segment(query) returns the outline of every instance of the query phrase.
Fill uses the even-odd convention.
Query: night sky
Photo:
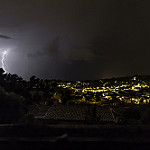
[[[69,80],[81,80],[106,78],[140,74],[150,74],[150,24],[150,0],[0,0],[0,49],[9,49],[9,53],[7,57],[7,62],[8,66],[7,71],[13,74],[14,73],[28,80],[33,75],[41,78]]]

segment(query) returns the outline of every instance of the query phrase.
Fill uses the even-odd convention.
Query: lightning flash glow
[[[6,60],[7,62],[7,57],[9,50],[8,49],[6,50],[2,50],[1,55],[2,55],[1,60],[2,67],[4,71],[4,73],[7,73],[7,70],[8,66]]]

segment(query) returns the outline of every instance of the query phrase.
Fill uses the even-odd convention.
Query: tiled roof
[[[115,120],[115,119],[111,110],[108,106],[95,106],[95,109],[91,104],[90,106],[86,105],[54,105],[50,107],[46,113],[43,117],[44,119],[55,120],[70,120],[79,121],[84,120],[82,121],[89,120],[93,114],[94,110],[95,111],[96,117],[98,121],[110,122],[114,122]]]
[[[29,110],[29,114],[32,114],[34,116],[44,116],[45,114],[49,108],[49,106],[40,106],[36,104],[34,105],[30,105],[28,109]]]

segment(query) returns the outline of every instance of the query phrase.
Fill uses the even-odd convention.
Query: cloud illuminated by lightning
[[[2,56],[1,60],[3,71],[4,69],[4,73],[7,73],[7,70],[8,66],[6,62],[7,61],[7,57],[9,50],[8,49],[6,50],[2,50],[1,54]]]

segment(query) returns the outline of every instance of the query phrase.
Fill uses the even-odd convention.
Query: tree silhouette
[[[4,86],[5,80],[4,80],[6,76],[4,73],[5,72],[1,67],[0,70],[0,85]]]

